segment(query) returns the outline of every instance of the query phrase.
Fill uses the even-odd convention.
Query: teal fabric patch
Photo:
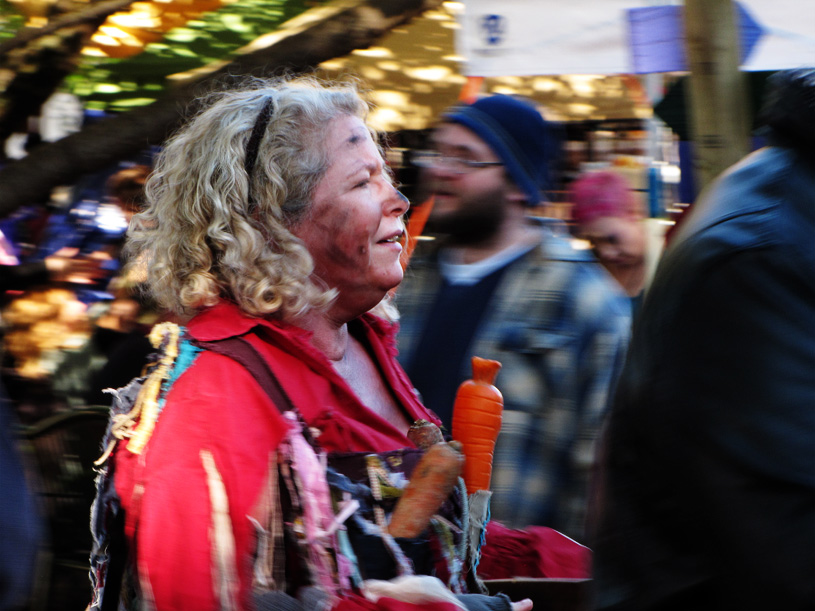
[[[185,339],[180,342],[178,355],[175,359],[170,374],[163,384],[162,389],[161,396],[158,403],[158,409],[160,414],[164,406],[166,396],[172,386],[175,382],[193,363],[197,357],[203,350],[202,348],[195,346],[188,340]],[[184,335],[182,330],[182,337]]]

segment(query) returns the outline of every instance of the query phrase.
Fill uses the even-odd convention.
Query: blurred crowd
[[[54,207],[27,207],[1,222],[3,267],[0,290],[3,294],[2,315],[4,350],[2,367],[3,381],[23,423],[30,424],[66,409],[109,403],[102,390],[124,383],[138,373],[147,349],[145,335],[157,318],[138,290],[138,282],[122,273],[122,249],[128,222],[144,201],[143,185],[150,169],[147,165],[131,164],[117,170],[105,179],[103,194],[98,200],[82,199],[62,211]],[[134,351],[127,363],[118,363],[123,371],[121,376],[103,382],[98,375],[110,362],[124,341]]]

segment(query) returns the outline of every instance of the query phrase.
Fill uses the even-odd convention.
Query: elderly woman
[[[127,250],[149,271],[146,283],[154,300],[187,321],[185,333],[195,347],[181,348],[153,425],[144,410],[125,444],[119,442],[112,456],[115,488],[124,509],[125,529],[137,579],[137,592],[148,608],[204,611],[218,609],[389,609],[386,603],[371,604],[345,585],[321,591],[319,602],[300,603],[262,592],[276,587],[261,576],[259,539],[276,504],[270,490],[278,484],[276,455],[290,432],[301,424],[326,452],[381,452],[413,446],[406,433],[415,420],[439,421],[420,404],[408,379],[395,360],[394,325],[371,313],[402,280],[401,244],[408,201],[395,189],[373,132],[365,123],[367,108],[355,87],[301,78],[253,82],[252,86],[220,93],[165,145],[147,184],[148,206],[134,219]],[[200,348],[230,341],[239,338],[279,383],[279,400],[296,408],[297,418],[288,417],[248,366],[221,351]],[[451,610],[459,607],[530,610],[532,602],[472,595],[454,596],[449,601],[415,606],[419,609]],[[312,548],[310,562],[321,563]]]

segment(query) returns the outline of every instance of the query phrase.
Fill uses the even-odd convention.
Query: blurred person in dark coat
[[[0,381],[0,611],[23,610],[30,601],[33,586],[39,546],[43,539],[43,524],[26,476],[19,450],[16,433],[17,421],[12,404],[8,399]]]
[[[769,145],[749,155],[721,176],[704,194],[664,255],[635,326],[631,348],[603,439],[592,526],[598,609],[698,610],[815,609],[815,263],[815,69],[802,69],[773,74],[761,118]]]

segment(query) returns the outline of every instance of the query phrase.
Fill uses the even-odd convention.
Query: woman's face
[[[388,291],[400,283],[404,274],[399,260],[402,249],[400,241],[404,232],[402,217],[409,207],[407,200],[396,189],[385,172],[384,161],[363,121],[356,117],[345,115],[332,120],[327,127],[323,144],[328,152],[329,163],[327,171],[316,187],[310,213],[292,230],[306,245],[314,261],[316,275],[331,287],[340,291],[336,306],[347,310],[354,315],[366,311],[378,303]]]

